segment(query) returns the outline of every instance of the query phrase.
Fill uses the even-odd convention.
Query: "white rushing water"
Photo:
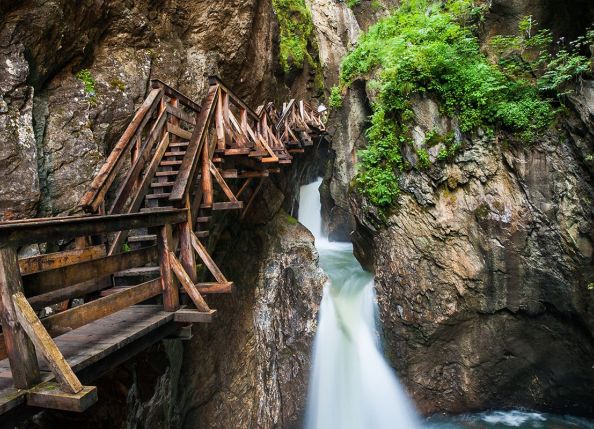
[[[306,422],[306,429],[414,429],[422,427],[415,411],[391,368],[384,359],[376,329],[377,313],[373,280],[372,276],[363,270],[353,255],[351,243],[330,243],[322,234],[319,190],[320,180],[301,188],[299,221],[314,234],[322,267],[331,279],[325,289],[321,305],[319,324],[314,346],[312,375],[310,381]]]

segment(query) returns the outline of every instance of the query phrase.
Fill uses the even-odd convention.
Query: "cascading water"
[[[383,358],[376,330],[376,309],[373,277],[363,270],[353,255],[351,243],[332,243],[322,236],[321,219],[321,208],[318,189],[321,183],[321,179],[301,188],[299,219],[314,235],[320,256],[320,264],[331,280],[325,289],[321,305],[319,325],[314,346],[313,365],[310,383],[306,424],[306,429],[329,429],[333,428],[350,429],[413,429],[422,427],[414,409],[391,369]]]

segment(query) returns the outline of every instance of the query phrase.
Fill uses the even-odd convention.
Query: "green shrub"
[[[74,75],[84,84],[85,94],[88,98],[90,105],[96,105],[97,101],[96,89],[95,88],[96,82],[90,71],[87,69],[82,69]]]
[[[329,106],[335,109],[338,109],[342,107],[342,103],[343,101],[340,87],[336,86],[333,86],[335,87],[332,87],[329,99]]]
[[[294,70],[301,70],[306,60],[314,69],[317,65],[308,50],[308,46],[314,35],[314,27],[311,13],[305,3],[305,0],[273,0],[273,6],[278,18],[280,30],[280,61],[283,72],[288,73]]]
[[[535,32],[532,18],[523,20],[520,26],[521,35],[514,38],[498,37],[493,44],[502,55],[502,62],[494,65],[482,51],[477,34],[477,24],[482,21],[484,9],[471,0],[448,0],[441,2],[426,0],[403,0],[393,14],[381,20],[361,36],[355,49],[344,58],[341,67],[340,83],[342,88],[348,87],[356,78],[373,79],[369,84],[376,94],[372,106],[371,126],[367,133],[369,146],[361,152],[356,182],[373,203],[385,207],[393,204],[399,191],[397,181],[404,167],[400,153],[401,146],[412,143],[410,127],[413,117],[410,101],[411,95],[426,93],[437,99],[444,114],[456,118],[461,132],[470,133],[480,127],[491,135],[496,128],[513,133],[526,142],[532,142],[552,123],[555,113],[548,90],[557,90],[560,85],[584,71],[584,59],[576,54],[566,57],[562,52],[554,56],[540,52],[551,45],[550,32]],[[449,159],[461,148],[460,144],[443,136],[448,142],[438,155],[439,160]],[[536,50],[536,57],[530,62],[512,60],[512,53],[521,49],[526,59],[530,56],[530,50]],[[546,70],[539,81],[531,77],[537,67]]]

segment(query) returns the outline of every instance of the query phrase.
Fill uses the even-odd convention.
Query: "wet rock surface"
[[[507,144],[479,135],[465,142],[466,148],[452,163],[423,172],[414,171],[403,175],[398,208],[383,221],[370,210],[359,196],[354,202],[359,225],[355,238],[358,256],[374,270],[388,357],[399,372],[421,411],[428,413],[441,411],[460,412],[476,409],[522,406],[560,412],[594,414],[590,399],[594,393],[594,375],[591,370],[594,347],[593,295],[586,287],[593,277],[594,213],[591,204],[584,203],[593,199],[592,173],[584,164],[584,154],[570,134],[560,129],[550,132],[536,145]],[[570,129],[575,129],[579,110]],[[590,126],[582,122],[582,131]]]

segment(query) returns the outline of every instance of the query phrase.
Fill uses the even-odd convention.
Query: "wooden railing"
[[[279,172],[281,166],[291,164],[294,155],[324,136],[324,125],[319,113],[306,102],[290,100],[279,113],[272,102],[252,110],[217,77],[212,77],[207,95],[201,106],[161,81],[152,81],[151,90],[101,168],[79,204],[88,215],[0,223],[0,282],[2,329],[0,336],[0,360],[8,356],[15,386],[20,389],[30,389],[41,381],[35,349],[46,358],[59,385],[58,393],[44,391],[43,395],[29,391],[28,398],[33,404],[51,407],[60,402],[63,409],[82,410],[96,399],[95,389],[81,384],[52,339],[136,304],[161,296],[163,310],[175,313],[175,320],[182,322],[209,321],[213,314],[202,294],[229,293],[233,288],[199,239],[208,236],[211,211],[240,209],[242,218],[252,205],[267,176]],[[158,264],[158,278],[125,288],[117,288],[112,275],[151,264]],[[17,260],[17,248],[34,243],[62,242],[75,240],[68,250]],[[139,229],[147,232],[134,242],[154,242],[132,250],[130,243]],[[180,293],[184,291],[194,308],[180,309]],[[45,317],[39,317],[41,309],[57,305],[58,313]],[[197,257],[205,268],[201,278],[197,270]],[[82,298],[83,304],[73,307],[68,304]],[[209,275],[215,280],[197,282]]]
[[[158,212],[74,217],[8,222],[0,223],[0,278],[2,335],[0,333],[0,359],[9,358],[15,388],[30,389],[41,381],[39,367],[35,351],[44,356],[59,385],[50,402],[65,400],[83,402],[89,406],[96,398],[95,388],[83,387],[55,344],[53,338],[131,306],[161,295],[164,311],[177,312],[180,307],[178,280],[198,310],[183,313],[184,321],[191,321],[194,313],[197,321],[203,321],[214,313],[201,296],[196,284],[196,268],[194,260],[195,238],[189,229],[188,209],[174,209]],[[94,242],[106,243],[109,233],[138,228],[150,228],[157,231],[157,246],[151,246],[107,256],[104,243],[17,260],[17,247],[36,243],[92,236]],[[114,289],[111,282],[102,280],[122,270],[143,266],[152,262],[159,262],[160,276],[153,280],[121,290]],[[82,297],[86,301],[79,306],[39,319],[38,310],[57,303]],[[45,391],[43,397],[31,396],[34,404],[43,405],[49,394]],[[64,403],[62,408],[78,410],[79,405],[74,406]],[[108,289],[114,292],[97,297],[97,293]]]

